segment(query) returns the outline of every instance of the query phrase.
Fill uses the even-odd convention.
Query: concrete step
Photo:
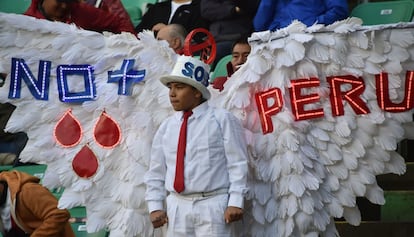
[[[336,222],[336,227],[341,237],[414,237],[414,222],[400,222],[368,221],[364,221],[358,226],[353,226],[345,222]]]

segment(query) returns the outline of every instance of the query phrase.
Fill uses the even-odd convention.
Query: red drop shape
[[[89,178],[96,174],[98,167],[98,160],[97,158],[91,149],[86,145],[77,153],[72,162],[72,167],[74,171],[79,177],[84,178]]]
[[[81,126],[79,122],[73,115],[71,111],[72,110],[68,110],[57,123],[54,129],[54,136],[57,143],[64,147],[72,147],[76,145],[80,142],[82,134],[82,130]]]
[[[98,121],[96,123],[94,129],[94,136],[95,140],[98,144],[104,148],[112,148],[119,144],[121,139],[121,130],[119,126],[111,117],[106,114],[106,112],[103,112],[100,117]]]

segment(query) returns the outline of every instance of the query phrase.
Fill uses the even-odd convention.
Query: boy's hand
[[[243,216],[243,209],[242,209],[238,207],[230,206],[226,208],[224,215],[225,221],[226,223],[230,223],[236,221],[241,220]]]
[[[162,226],[166,223],[168,223],[168,218],[165,211],[159,210],[158,210],[150,213],[150,219],[154,227],[154,228],[158,228]]]

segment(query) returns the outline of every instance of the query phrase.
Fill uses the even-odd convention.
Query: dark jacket
[[[200,0],[194,0],[188,5],[184,5],[179,7],[172,18],[171,22],[168,22],[171,11],[171,0],[163,2],[157,3],[149,7],[148,11],[144,14],[140,23],[136,28],[136,32],[140,32],[145,29],[152,30],[152,27],[158,23],[170,24],[173,23],[182,25],[186,29],[188,33],[197,28],[203,28],[208,29],[207,21],[202,18],[200,12]]]
[[[70,16],[65,23],[73,23],[82,29],[100,32],[107,31],[115,33],[128,32],[135,34],[134,28],[131,22],[123,20],[117,16],[110,13],[104,10],[96,8],[85,3],[72,2],[70,6]],[[40,19],[48,19],[42,12],[39,6],[40,0],[33,0],[28,10],[23,14],[30,16]]]
[[[233,41],[243,37],[249,37],[253,30],[253,19],[260,1],[258,0],[201,0],[201,16],[208,20],[210,25],[209,30],[215,38],[216,42],[225,41]],[[242,12],[236,13],[235,9],[237,5],[241,10]]]

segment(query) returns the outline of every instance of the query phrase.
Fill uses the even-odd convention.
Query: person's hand
[[[164,23],[159,23],[155,24],[152,28],[152,31],[157,32],[162,28],[166,26]]]
[[[238,207],[230,206],[226,208],[224,215],[225,221],[226,223],[230,223],[236,221],[241,220],[243,216],[243,209],[242,209]]]
[[[154,227],[154,228],[158,228],[162,226],[167,223],[168,223],[168,218],[165,211],[159,210],[158,210],[150,213],[150,219]]]

